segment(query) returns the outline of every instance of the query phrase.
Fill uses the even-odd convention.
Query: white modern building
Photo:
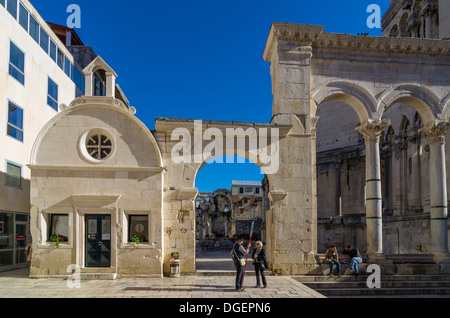
[[[263,196],[262,185],[263,184],[259,181],[245,181],[233,180],[232,183],[231,187],[231,191],[232,195],[242,195]]]
[[[37,135],[45,124],[58,113],[60,104],[67,104],[84,93],[84,77],[80,68],[72,55],[63,43],[39,14],[28,0],[0,0],[0,271],[15,268],[26,264],[24,248],[31,240],[29,228],[30,194],[30,170],[28,166],[32,147]]]

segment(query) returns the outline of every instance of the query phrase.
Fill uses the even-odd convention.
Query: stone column
[[[445,133],[450,127],[450,122],[439,122],[427,126],[422,129],[428,139],[430,147],[430,220],[431,232],[431,251],[434,256],[435,263],[446,263],[450,262],[450,256],[448,246],[448,217],[447,194],[446,176],[445,155]]]
[[[335,211],[334,215],[337,216],[341,216],[342,214],[342,204],[341,199],[342,201],[341,186],[341,163],[339,162],[335,164]]]
[[[376,121],[369,121],[356,129],[364,136],[366,148],[366,214],[367,248],[367,255],[370,260],[380,260],[384,259],[382,240],[382,195],[381,178],[380,155],[380,137],[383,130],[390,124],[380,120]]]
[[[427,15],[425,18],[425,38],[430,39],[432,38],[432,27],[433,29],[432,21],[432,17],[431,15]]]
[[[407,167],[411,169],[410,190],[410,194],[408,197],[408,203],[410,210],[420,211],[422,210],[421,201],[421,181],[420,158],[420,138],[418,134],[415,134],[408,139],[410,147],[411,153],[411,167]]]

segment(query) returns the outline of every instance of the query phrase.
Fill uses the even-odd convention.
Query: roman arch
[[[265,172],[269,179],[271,207],[267,214],[267,240],[266,245],[269,260],[275,269],[282,269],[284,273],[308,273],[315,267],[315,250],[316,234],[313,210],[314,206],[311,161],[308,151],[311,147],[307,138],[303,138],[304,130],[299,120],[294,126],[281,123],[255,123],[212,121],[202,121],[201,124],[193,120],[169,118],[157,118],[155,126],[155,137],[161,149],[165,168],[163,200],[164,247],[164,271],[167,273],[171,252],[180,252],[180,267],[183,272],[195,272],[195,208],[194,204],[198,191],[195,187],[195,179],[198,172],[204,164],[212,158],[224,154],[236,154],[251,160]],[[257,139],[259,147],[263,138],[267,137],[267,153],[274,153],[272,164],[278,165],[275,169],[262,160],[260,156],[250,144],[251,135]],[[182,159],[173,157],[179,154],[178,145],[187,141],[188,146],[181,155]],[[213,141],[218,141],[213,153],[206,151]],[[293,154],[282,149],[300,149],[298,153]],[[246,140],[244,148],[239,144],[239,140]],[[209,135],[213,128],[214,138]],[[195,152],[196,147],[199,152]]]

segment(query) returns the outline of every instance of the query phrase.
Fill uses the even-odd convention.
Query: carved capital
[[[381,134],[384,129],[390,125],[390,121],[380,120],[371,120],[356,128],[356,130],[360,132],[363,136],[366,142],[374,141],[379,142]]]
[[[438,142],[443,143],[445,143],[445,135],[447,130],[450,129],[450,122],[437,122],[429,125],[419,130],[421,131],[419,132],[423,132],[426,136],[430,145]]]

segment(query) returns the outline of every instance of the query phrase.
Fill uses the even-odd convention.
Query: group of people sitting
[[[330,264],[330,275],[333,276],[341,276],[341,265],[339,259],[339,257],[336,246],[332,245],[325,253],[324,263]],[[349,245],[343,250],[342,254],[349,256],[350,260],[350,266],[349,271],[354,272],[354,275],[358,276],[359,272],[358,268],[358,264],[362,264],[362,258],[359,250],[350,245]],[[338,274],[334,275],[334,266],[336,265]]]

